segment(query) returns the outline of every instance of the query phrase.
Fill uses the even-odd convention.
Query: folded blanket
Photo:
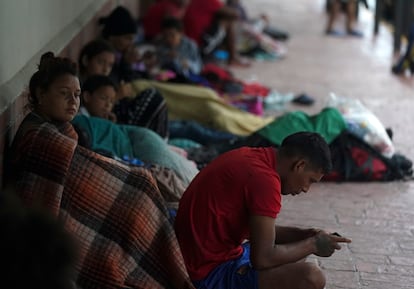
[[[165,203],[150,172],[145,169],[126,166],[114,160],[104,157],[78,146],[72,126],[68,124],[59,127],[47,122],[42,123],[31,113],[23,122],[15,138],[12,149],[12,160],[13,170],[17,173],[15,186],[17,191],[27,205],[43,205],[57,217],[62,219],[67,230],[72,233],[79,243],[80,255],[77,265],[77,283],[82,289],[95,288],[193,288],[187,274]]]

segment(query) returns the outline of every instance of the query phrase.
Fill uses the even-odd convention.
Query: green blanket
[[[272,122],[261,129],[257,131],[258,134],[275,144],[280,145],[285,137],[295,132],[304,131],[316,132],[322,135],[329,144],[343,131],[347,128],[346,123],[341,114],[337,109],[331,108],[325,108],[318,114],[310,116],[303,112],[299,111],[287,113]]]

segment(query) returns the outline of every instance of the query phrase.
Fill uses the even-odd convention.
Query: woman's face
[[[112,52],[108,51],[104,51],[99,54],[96,55],[87,61],[86,65],[86,69],[87,73],[89,76],[94,75],[101,75],[108,76],[110,73],[115,62],[115,54]]]
[[[114,105],[116,98],[116,93],[115,89],[111,86],[102,86],[97,89],[92,93],[84,92],[83,97],[83,104],[90,114],[92,116],[108,119]]]
[[[80,94],[81,92],[79,80],[76,76],[69,74],[64,74],[56,79],[53,83],[52,82],[46,91],[39,90],[37,93],[38,103],[35,109],[35,111],[50,121],[67,122],[71,121],[76,115],[78,111],[80,103]]]

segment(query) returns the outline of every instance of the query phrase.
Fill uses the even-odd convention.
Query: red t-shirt
[[[244,147],[222,154],[211,162],[207,167],[203,168],[191,183],[183,195],[180,203],[175,222],[175,229],[188,272],[192,280],[200,280],[205,278],[212,269],[224,262],[239,257],[242,252],[241,242],[249,237],[249,217],[253,215],[268,216],[275,219],[281,208],[281,189],[280,178],[276,171],[276,156],[273,148],[252,148]]]
[[[152,39],[161,33],[161,23],[165,17],[174,17],[180,20],[183,16],[185,8],[180,8],[174,3],[170,0],[160,0],[151,5],[143,17],[143,24],[144,32],[146,39]]]
[[[224,4],[218,0],[192,0],[188,6],[185,14],[183,20],[186,35],[195,41],[200,45],[201,43],[201,39],[203,34],[211,24],[215,13],[221,8]]]

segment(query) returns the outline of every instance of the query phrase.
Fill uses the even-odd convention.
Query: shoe
[[[355,30],[351,30],[346,33],[350,36],[352,36],[356,37],[361,38],[363,37],[363,33],[359,31]]]
[[[403,70],[400,65],[394,65],[391,70],[392,72],[393,73],[397,75],[399,75],[403,73]]]
[[[414,67],[414,66],[410,60],[406,59],[405,55],[404,57],[399,60],[395,65],[393,65],[391,70],[393,74],[400,75],[405,73],[407,69],[411,69],[410,70],[413,75]]]
[[[312,105],[314,103],[314,99],[311,97],[305,94],[300,94],[292,100],[293,103],[305,105]]]
[[[389,127],[385,129],[387,134],[391,141],[393,140],[393,132],[392,128]]]
[[[289,35],[288,33],[272,27],[267,26],[267,27],[264,28],[263,32],[269,36],[276,40],[285,41],[286,41],[289,39]]]
[[[327,30],[325,33],[326,35],[331,36],[341,37],[344,36],[344,33],[341,32],[336,30]]]
[[[412,171],[412,161],[400,154],[396,153],[392,156],[391,161],[395,164],[402,170],[409,173]]]

